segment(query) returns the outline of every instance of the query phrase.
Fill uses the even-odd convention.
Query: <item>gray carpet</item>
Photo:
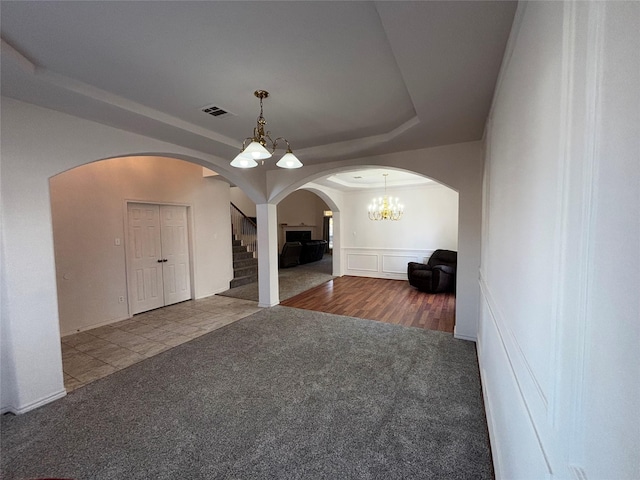
[[[473,479],[493,478],[474,343],[452,339],[450,334],[278,306],[260,312],[97,381],[53,403],[23,415],[2,417],[1,475],[4,480],[43,477],[90,479]]]
[[[322,260],[315,262],[294,267],[279,270],[279,298],[281,302],[298,294],[335,278],[332,274],[332,256],[325,254]],[[254,283],[233,288],[218,294],[224,296],[247,300],[258,301],[258,283]]]

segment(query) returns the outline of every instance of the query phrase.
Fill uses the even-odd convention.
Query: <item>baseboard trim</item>
[[[127,314],[126,316],[120,317],[95,324],[87,326],[84,326],[78,329],[68,332],[61,332],[61,337],[71,335],[93,329],[108,325],[132,318],[132,317]]]
[[[267,304],[261,303],[259,301],[258,306],[260,308],[269,308],[275,306],[279,304],[279,302],[274,303],[270,304]]]
[[[460,334],[457,331],[457,326],[454,326],[454,338],[468,341],[477,342],[477,336],[475,336]]]
[[[42,398],[24,406],[20,407],[16,407],[12,405],[4,407],[0,410],[0,414],[11,413],[18,415],[26,413],[39,407],[64,397],[67,395],[66,388],[48,396]]]

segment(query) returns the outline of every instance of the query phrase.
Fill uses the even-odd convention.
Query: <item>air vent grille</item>
[[[233,115],[231,113],[218,106],[211,104],[213,105],[208,105],[201,108],[201,111],[207,114],[215,117],[220,118]]]

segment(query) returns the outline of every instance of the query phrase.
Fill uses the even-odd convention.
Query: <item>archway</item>
[[[109,159],[83,165],[54,176],[50,180],[50,189],[60,328],[63,336],[129,318],[133,314],[180,300],[204,297],[226,289],[231,275],[229,207],[229,184],[213,176],[204,176],[202,168],[192,163],[164,157],[144,156]],[[169,264],[155,265],[155,259],[135,278],[128,271],[133,260],[132,248],[143,248],[131,236],[128,224],[128,205],[147,205],[149,209],[172,209],[166,214],[175,218],[174,209],[184,210],[185,220],[180,227],[171,228],[165,250],[179,245],[183,251],[182,269]],[[148,246],[155,251],[162,246],[160,217],[166,224],[165,215],[155,216],[158,225],[145,227],[138,240],[144,239],[153,231],[155,240]],[[139,306],[141,295],[152,295],[152,304],[141,310]],[[163,295],[161,271],[165,271],[165,291]],[[172,238],[180,232],[179,243]],[[180,296],[175,295],[182,285]],[[142,282],[136,293],[137,282]],[[168,285],[170,279],[177,281]]]
[[[274,172],[268,177],[270,181],[269,202],[275,203],[292,191],[321,177],[342,171],[360,168],[376,168],[403,169],[432,179],[458,192],[459,198],[458,259],[456,301],[456,324],[454,335],[458,338],[475,341],[477,337],[479,298],[478,276],[480,261],[482,166],[483,151],[481,142],[465,143],[358,159],[333,164],[305,166],[304,171],[291,172],[285,177]]]

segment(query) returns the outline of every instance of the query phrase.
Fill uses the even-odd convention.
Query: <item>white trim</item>
[[[458,327],[454,326],[454,335],[453,333],[454,338],[468,341],[475,342],[479,341],[477,336],[473,336],[460,334],[457,333],[457,328]]]
[[[132,318],[128,314],[127,316],[119,317],[115,318],[96,324],[87,325],[69,332],[60,332],[61,338],[81,332],[90,330],[115,323]]]
[[[406,266],[409,262],[415,262],[422,263],[429,258],[435,249],[414,249],[392,248],[357,247],[347,247],[342,249],[345,267],[343,275],[408,281],[407,275]],[[404,266],[402,270],[392,269],[389,265],[391,259],[401,260]],[[363,258],[367,257],[371,259],[370,265],[358,265],[352,261],[358,257]]]
[[[26,405],[21,407],[16,407],[9,405],[3,408],[0,412],[0,414],[11,413],[18,415],[23,414],[27,412],[64,397],[68,394],[65,388],[59,391],[50,395],[48,395]]]
[[[525,408],[530,423],[534,432],[549,473],[553,472],[544,440],[547,406],[546,398],[543,391],[513,333],[508,327],[497,305],[493,300],[488,286],[481,276],[480,281],[481,296],[487,308],[489,316],[498,335],[498,340],[508,361],[507,367],[517,386],[518,396]],[[535,393],[538,395],[525,394],[525,390],[530,393]]]

